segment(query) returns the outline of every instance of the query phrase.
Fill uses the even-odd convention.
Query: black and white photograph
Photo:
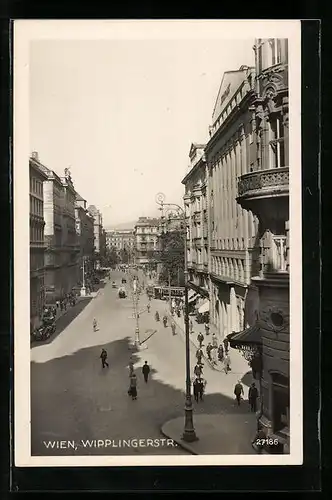
[[[296,465],[302,463],[302,383],[301,152],[300,21],[167,20],[83,21],[19,20],[14,23],[14,210],[15,462],[17,466],[152,465]]]

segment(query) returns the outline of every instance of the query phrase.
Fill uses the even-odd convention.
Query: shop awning
[[[209,312],[210,305],[210,301],[209,300],[205,300],[200,306],[198,309],[198,313],[201,314],[205,314],[203,313]]]
[[[188,297],[189,299],[195,295],[197,295],[197,293],[193,290],[189,290],[188,293]]]
[[[197,299],[198,295],[199,294],[194,294],[193,296],[189,297],[188,298],[188,303],[192,303],[193,302]]]
[[[230,342],[230,346],[236,348],[242,345],[261,344],[262,340],[261,330],[256,323],[254,325],[240,332],[234,332],[226,336]]]

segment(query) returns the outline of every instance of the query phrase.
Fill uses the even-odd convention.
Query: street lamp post
[[[185,340],[186,362],[186,386],[185,409],[185,421],[182,439],[187,442],[192,442],[198,439],[194,428],[193,419],[193,409],[191,391],[191,381],[190,358],[190,342],[189,319],[188,285],[187,251],[187,241],[186,218],[184,209],[179,205],[172,203],[164,203],[165,195],[159,192],[156,196],[156,202],[160,205],[162,212],[164,207],[175,207],[181,215],[184,225],[183,234],[184,232],[184,276],[185,280],[184,284],[185,292],[184,294],[185,298],[184,319],[185,323]]]
[[[86,296],[85,278],[85,256],[83,256],[83,262],[82,271],[83,275],[82,280],[82,286],[80,292],[81,296],[84,297]]]
[[[134,312],[136,321],[135,334],[135,343],[136,347],[140,347],[140,338],[139,323],[138,304],[138,297],[137,282],[136,278],[134,278],[133,283],[133,290],[134,308]]]

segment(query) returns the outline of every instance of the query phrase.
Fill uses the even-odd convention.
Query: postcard
[[[18,20],[14,22],[14,150],[13,173],[14,197],[14,441],[16,466],[237,465],[293,465],[302,464],[302,318],[301,187],[301,41],[300,20]]]

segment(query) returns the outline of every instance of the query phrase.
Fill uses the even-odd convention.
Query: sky
[[[203,143],[207,141],[214,106],[223,73],[230,70],[237,70],[242,65],[254,65],[253,40],[187,40],[34,40],[30,42],[29,71],[30,76],[29,87],[30,151],[37,151],[41,162],[62,176],[65,167],[70,168],[75,188],[83,198],[101,210],[105,227],[114,227],[118,224],[137,220],[139,216],[158,216],[155,195],[163,191],[167,202],[181,203],[184,187],[180,182],[188,171],[190,146],[192,142]]]

